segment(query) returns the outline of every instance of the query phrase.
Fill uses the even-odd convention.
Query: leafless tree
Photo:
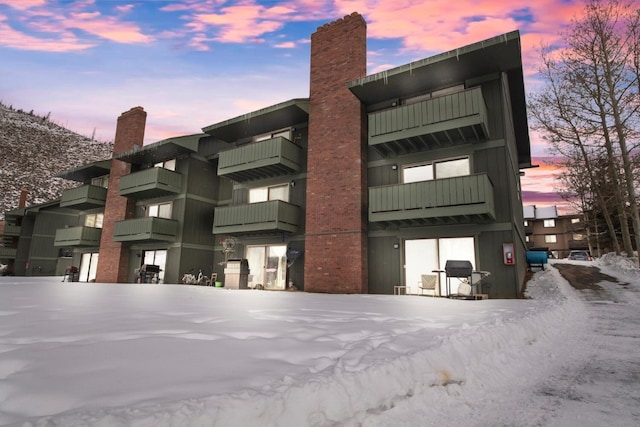
[[[556,153],[562,154],[573,150],[581,155],[573,167],[585,168],[597,203],[602,211],[609,229],[612,213],[618,217],[623,247],[628,256],[633,256],[632,237],[627,218],[632,220],[636,248],[640,248],[640,217],[638,209],[636,152],[640,130],[640,12],[636,3],[620,0],[591,0],[586,6],[582,16],[573,20],[564,36],[565,46],[547,47],[542,50],[543,65],[540,70],[545,85],[542,91],[532,97],[531,109],[536,127],[542,131]],[[598,158],[598,166],[605,165],[603,175],[594,163]],[[613,241],[615,250],[619,252],[618,242]],[[613,198],[613,207],[609,206],[609,198]],[[616,234],[610,229],[611,236],[615,239]]]

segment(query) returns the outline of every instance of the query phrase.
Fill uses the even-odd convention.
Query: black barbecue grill
[[[467,260],[447,260],[445,264],[446,281],[447,291],[447,295],[451,297],[450,286],[451,288],[450,282],[451,278],[466,279],[471,283],[472,277],[473,268],[471,262]]]

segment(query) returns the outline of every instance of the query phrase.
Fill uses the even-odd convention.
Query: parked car
[[[592,259],[588,251],[580,250],[573,250],[575,251],[571,251],[568,257],[569,260],[576,260],[591,261]]]
[[[6,271],[7,273],[8,265],[0,263],[0,275],[5,275]]]

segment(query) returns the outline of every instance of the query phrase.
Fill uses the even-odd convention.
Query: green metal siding
[[[182,174],[164,168],[154,167],[124,176],[120,179],[119,195],[141,199],[146,199],[180,193],[182,190]]]
[[[115,224],[113,240],[121,242],[130,241],[166,241],[171,242],[175,241],[178,231],[178,221],[162,218],[150,217],[139,218],[115,222]]]
[[[296,233],[300,222],[301,208],[278,200],[272,201],[237,206],[221,207],[215,209],[214,216],[213,233],[217,234],[234,233],[245,233],[265,231],[278,231]]]
[[[61,198],[60,207],[66,207],[84,210],[97,207],[104,207],[106,201],[107,189],[103,187],[91,185],[82,186],[70,189],[64,191]]]
[[[102,229],[98,228],[82,226],[66,228],[56,230],[56,233],[54,242],[54,246],[60,247],[69,246],[84,246],[95,247],[99,246],[100,242]]]
[[[488,219],[495,219],[493,185],[486,174],[473,175],[404,184],[369,188],[369,221],[373,222],[388,221],[403,221],[437,219],[439,223],[446,222],[448,218],[463,217],[463,220],[469,222],[467,216],[478,216],[473,220]]]

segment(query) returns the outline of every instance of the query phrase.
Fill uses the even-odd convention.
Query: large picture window
[[[403,183],[409,183],[460,176],[465,176],[470,174],[470,170],[469,157],[438,161],[430,163],[417,164],[404,166],[403,171]]]
[[[104,214],[102,213],[96,213],[92,214],[88,214],[85,216],[85,220],[84,225],[87,227],[102,228],[103,224]]]
[[[171,219],[172,211],[172,205],[170,201],[165,203],[151,204],[147,206],[147,216],[152,217],[157,217],[162,218]]]
[[[253,188],[249,190],[249,203],[256,203],[274,200],[280,200],[285,202],[289,202],[289,185],[287,184],[265,187]]]

